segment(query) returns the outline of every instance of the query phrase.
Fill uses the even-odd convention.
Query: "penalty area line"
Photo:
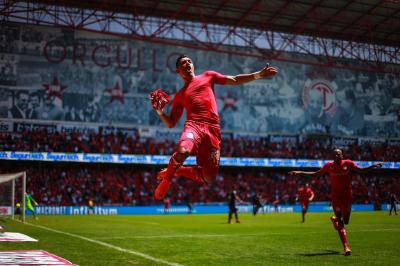
[[[128,253],[137,256],[144,258],[151,261],[172,266],[183,266],[180,264],[171,262],[156,258],[146,254],[136,251],[123,248],[104,242],[93,239],[79,235],[62,231],[43,226],[29,223],[23,223],[25,224],[42,229],[53,232],[65,235],[83,240],[103,246],[112,249],[122,252]]]

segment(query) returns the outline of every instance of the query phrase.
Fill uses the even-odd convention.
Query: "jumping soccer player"
[[[347,256],[352,254],[347,240],[346,231],[344,225],[349,223],[351,211],[351,200],[352,196],[351,181],[351,177],[352,173],[366,173],[373,169],[382,167],[382,163],[377,163],[365,168],[361,168],[355,164],[352,160],[344,160],[342,151],[339,149],[334,149],[334,161],[326,163],[322,168],[315,172],[293,171],[289,172],[289,174],[297,176],[316,177],[320,177],[326,174],[328,174],[331,179],[331,193],[332,205],[335,216],[330,217],[334,227],[338,232],[344,248],[344,254]]]
[[[298,191],[297,198],[300,202],[300,204],[302,208],[302,221],[304,224],[305,220],[305,216],[308,210],[309,202],[313,200],[314,196],[314,192],[313,191],[310,187],[308,183],[306,183],[305,186],[300,187]]]
[[[38,204],[30,194],[26,193],[25,192],[25,197],[26,211],[28,211],[29,210],[33,215],[36,221],[37,219],[38,221],[38,216],[37,218],[36,213],[32,204],[34,204],[36,207]]]
[[[241,85],[265,77],[271,77],[277,74],[277,70],[273,67],[268,66],[255,73],[247,74],[241,74],[234,76],[228,76],[212,71],[207,71],[199,75],[195,75],[193,62],[187,55],[180,55],[176,61],[176,71],[184,82],[183,86],[177,93],[172,102],[171,113],[168,115],[163,112],[164,104],[157,104],[160,100],[156,97],[152,99],[152,105],[165,125],[169,128],[175,127],[184,110],[186,110],[186,119],[177,149],[170,159],[167,168],[160,171],[157,177],[161,181],[154,193],[155,199],[160,200],[164,198],[170,186],[173,176],[178,176],[187,178],[195,181],[199,183],[209,183],[213,181],[217,173],[219,167],[221,132],[220,134],[219,117],[214,90],[214,84],[227,85]],[[197,162],[197,166],[182,166],[184,162],[189,155],[196,155]]]

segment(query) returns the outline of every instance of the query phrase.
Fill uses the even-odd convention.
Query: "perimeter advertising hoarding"
[[[157,205],[153,206],[141,206],[125,207],[103,206],[95,206],[93,214],[96,215],[131,215],[154,214],[162,214],[166,213],[175,214],[187,214],[189,210],[186,206],[171,206],[166,211],[162,205]],[[37,215],[89,215],[89,210],[87,206],[36,206],[35,208]],[[194,205],[192,213],[197,214],[219,214],[228,212],[228,206],[223,204],[217,204],[213,205]],[[271,205],[264,205],[264,212],[268,213],[275,212],[301,212],[301,205],[280,205],[276,208]],[[327,204],[310,204],[309,208],[309,212],[332,212],[331,206]],[[373,211],[373,204],[352,204],[352,211]],[[253,209],[251,205],[238,205],[239,212],[246,213],[251,213]]]

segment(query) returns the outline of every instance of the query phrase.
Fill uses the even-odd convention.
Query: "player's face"
[[[194,67],[193,63],[191,59],[187,57],[183,57],[185,58],[181,58],[178,64],[176,71],[183,79],[192,78],[194,75]]]
[[[335,162],[339,162],[343,159],[343,155],[341,150],[337,149],[335,150],[334,151],[334,160]]]

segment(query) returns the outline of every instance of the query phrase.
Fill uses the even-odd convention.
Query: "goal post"
[[[25,222],[25,208],[26,180],[26,172],[17,172],[19,173],[0,174],[0,216],[8,216],[15,220],[15,209],[16,203],[20,203],[20,217],[22,222]]]

